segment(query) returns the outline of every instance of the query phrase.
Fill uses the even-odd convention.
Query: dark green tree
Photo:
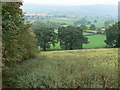
[[[86,23],[89,25],[92,23],[89,21]]]
[[[50,48],[51,45],[55,46],[55,43],[57,43],[57,35],[54,30],[53,28],[50,28],[46,26],[42,26],[44,27],[36,27],[34,30],[35,34],[36,32],[36,37],[38,41],[38,45],[44,50],[42,51],[46,51],[49,47]]]
[[[104,21],[105,27],[109,27],[109,23],[110,25],[109,21],[106,21],[105,23]]]
[[[84,37],[83,34],[83,30],[81,28],[73,26],[68,26],[66,27],[62,27],[58,29],[58,36],[60,43],[61,48],[66,50],[81,49],[82,49],[83,44],[86,43],[87,45],[88,41],[88,38]]]
[[[94,20],[94,23],[97,23],[97,20]]]
[[[86,25],[82,25],[79,27],[83,30],[86,30],[87,28],[87,26]]]
[[[120,47],[120,22],[119,22],[115,24],[114,24],[108,28],[107,28],[105,32],[106,33],[106,37],[105,44],[106,42],[107,46],[112,47]]]
[[[84,18],[82,18],[82,19],[75,22],[76,25],[80,24],[85,25],[89,24],[88,23],[88,21]]]
[[[90,30],[95,30],[96,28],[97,27],[93,24],[90,26]]]

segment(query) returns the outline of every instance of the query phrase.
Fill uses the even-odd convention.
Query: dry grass
[[[52,51],[42,52],[34,59],[24,62],[20,65],[15,68],[8,71],[3,72],[5,73],[3,74],[10,78],[9,79],[5,81],[4,79],[4,81],[7,85],[12,87],[31,88],[101,88],[105,87],[110,88],[117,88],[118,86],[118,61],[117,63],[118,55],[118,49],[113,48],[109,49],[108,48],[106,49],[102,48],[104,49],[88,49],[78,50],[56,51]]]

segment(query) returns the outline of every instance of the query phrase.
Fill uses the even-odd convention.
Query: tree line
[[[42,51],[46,51],[49,47],[50,48],[51,45],[55,46],[55,44],[59,42],[60,43],[60,47],[64,50],[69,50],[78,49],[82,49],[84,43],[87,44],[88,42],[88,38],[83,35],[83,29],[80,29],[82,28],[76,26],[72,26],[62,27],[58,28],[58,30],[56,33],[54,28],[47,27],[47,25],[45,26],[41,26],[38,24],[39,25],[35,25],[35,27],[33,29],[36,35],[37,41],[38,39],[38,45],[44,50]]]
[[[38,44],[43,50],[44,51],[45,51],[50,48],[51,45],[55,46],[55,44],[59,42],[60,43],[60,47],[64,50],[82,49],[83,48],[83,44],[88,44],[89,42],[88,43],[88,38],[83,35],[83,30],[87,29],[86,28],[85,25],[81,25],[80,27],[74,26],[72,26],[62,27],[58,28],[57,34],[56,31],[55,32],[54,28],[50,28],[45,25],[41,27],[41,24],[40,26],[38,22],[37,28],[35,24],[35,28],[33,28],[34,31],[36,35],[37,41],[38,39]],[[106,40],[104,42],[106,43],[106,47],[120,47],[119,36],[119,28],[120,22],[119,22],[117,23],[116,23],[106,29],[105,33],[106,37]]]

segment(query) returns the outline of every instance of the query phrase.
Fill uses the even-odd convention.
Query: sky
[[[119,1],[120,0],[23,0],[24,4],[43,4],[56,5],[87,5],[100,4],[110,4],[117,5]]]

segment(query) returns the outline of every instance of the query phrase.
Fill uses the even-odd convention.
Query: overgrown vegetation
[[[7,79],[4,79],[4,83],[11,87],[22,88],[118,88],[118,64],[117,60],[118,54],[118,49],[84,49],[86,50],[82,50],[62,51],[57,51],[41,52],[36,58],[26,61],[14,68],[12,68],[3,72],[4,76]]]
[[[3,43],[2,41],[3,47],[2,46],[3,58],[3,62],[4,62],[8,65],[10,65],[10,63],[22,62],[20,61],[27,59],[34,57],[34,56],[36,53],[36,41],[34,37],[35,37],[35,35],[29,27],[29,25],[25,24],[24,21],[23,17],[24,17],[22,10],[21,8],[20,10],[20,6],[23,4],[19,2],[11,2],[5,3],[6,2],[2,3],[2,27],[3,37],[2,39]]]

